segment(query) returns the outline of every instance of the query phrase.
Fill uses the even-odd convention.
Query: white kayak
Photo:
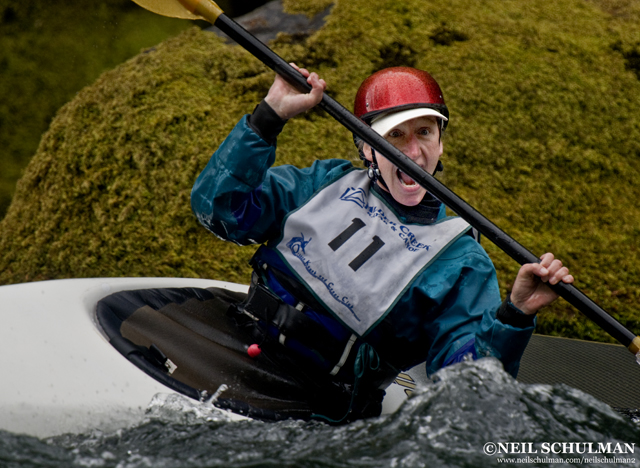
[[[139,421],[156,395],[174,394],[173,390],[148,375],[130,362],[111,345],[96,318],[96,305],[100,299],[118,291],[143,289],[184,287],[201,288],[217,287],[236,292],[247,292],[248,286],[214,280],[169,278],[91,278],[57,280],[0,286],[0,345],[3,357],[0,384],[0,430],[40,437],[46,437],[67,433],[78,433],[93,429],[114,430]],[[402,404],[411,388],[428,382],[423,366],[419,366],[405,374],[401,374],[387,390],[383,406],[383,413],[393,412]]]

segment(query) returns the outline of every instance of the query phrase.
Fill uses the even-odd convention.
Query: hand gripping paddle
[[[512,258],[521,264],[539,262],[539,258],[534,255],[508,235],[405,155],[345,108],[325,93],[320,105],[323,109],[350,131],[367,143],[440,200]],[[203,19],[211,23],[266,65],[302,92],[309,92],[311,88],[301,74],[259,40],[230,18],[211,0],[133,0],[140,6],[155,13],[165,16],[188,19]],[[640,365],[640,338],[626,328],[573,285],[562,283],[555,285],[549,285],[552,289],[632,352]]]

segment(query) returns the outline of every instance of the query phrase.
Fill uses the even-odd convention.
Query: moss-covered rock
[[[187,22],[155,15],[139,7],[130,0],[104,0],[90,5],[83,1],[47,2],[36,0],[0,0],[0,220],[5,214],[21,173],[36,150],[41,137],[59,108],[75,96],[76,92],[94,81],[101,73],[138,54],[141,49],[149,47],[191,26]]]
[[[90,4],[81,0],[67,0],[63,2],[43,2],[39,0],[0,0],[0,219],[4,216],[12,198],[17,180],[36,150],[40,140],[58,109],[84,87],[94,82],[99,75],[146,49],[192,26],[188,21],[156,15],[143,9],[130,0],[104,0]],[[267,0],[218,0],[218,4],[232,16],[240,15],[263,4]],[[208,23],[199,20],[198,25],[207,27]]]
[[[329,93],[349,108],[360,81],[382,67],[406,64],[429,70],[442,85],[452,116],[445,141],[444,182],[533,252],[553,251],[563,258],[578,278],[577,285],[631,329],[639,331],[640,272],[637,241],[640,225],[638,169],[640,165],[640,83],[634,62],[640,36],[640,10],[631,2],[507,0],[437,2],[430,0],[356,0],[336,2],[324,28],[308,38],[281,35],[272,46],[282,57],[318,71],[329,82]],[[20,183],[6,218],[0,224],[0,284],[55,278],[102,276],[165,276],[206,277],[244,282],[248,279],[247,260],[255,249],[222,242],[198,226],[188,204],[191,185],[211,154],[242,115],[251,111],[271,85],[273,74],[243,50],[195,27],[110,71],[59,111]],[[291,121],[279,139],[278,162],[306,166],[316,158],[354,157],[350,135],[322,111],[315,110]],[[539,318],[541,332],[598,340],[609,338],[560,300]],[[510,286],[518,265],[485,241],[498,270],[504,294]],[[292,11],[313,15],[327,7],[327,0],[284,2]]]

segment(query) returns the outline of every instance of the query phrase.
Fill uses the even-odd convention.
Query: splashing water
[[[171,467],[182,468],[225,467],[483,467],[499,465],[498,455],[487,455],[483,449],[488,443],[526,442],[539,449],[543,443],[572,442],[623,444],[640,444],[640,425],[621,416],[605,404],[579,391],[566,386],[521,385],[505,373],[498,361],[490,358],[472,362],[465,362],[442,370],[435,375],[433,384],[418,390],[395,414],[335,427],[316,422],[289,421],[268,423],[244,419],[219,411],[211,405],[175,395],[157,395],[150,404],[144,420],[135,426],[109,433],[97,431],[76,435],[66,435],[43,440],[0,431],[0,464],[3,468],[48,467],[104,467],[111,468]],[[634,462],[615,466],[640,466],[640,447],[634,454],[616,455],[635,458]],[[613,466],[585,463],[579,466]]]

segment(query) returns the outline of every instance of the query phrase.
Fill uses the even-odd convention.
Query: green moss
[[[283,6],[285,11],[292,14],[305,14],[310,18],[323,11],[334,3],[334,0],[307,0],[303,2],[295,0],[282,0]]]
[[[452,116],[446,137],[443,182],[537,255],[551,250],[564,259],[578,279],[576,285],[631,329],[639,332],[640,271],[637,240],[640,229],[638,170],[640,163],[640,82],[631,63],[640,33],[638,9],[630,3],[621,6],[578,0],[541,1],[503,0],[462,2],[358,0],[335,3],[324,29],[305,39],[282,36],[272,45],[281,56],[319,72],[329,82],[329,93],[349,109],[359,83],[372,72],[386,66],[410,64],[430,71],[442,85]],[[0,284],[54,278],[104,276],[195,276],[247,282],[247,262],[254,249],[223,243],[197,225],[189,207],[189,192],[195,178],[211,154],[242,115],[251,111],[272,83],[273,74],[246,53],[195,27],[106,73],[59,111],[20,183],[6,218],[0,224]],[[350,135],[322,111],[313,111],[290,122],[279,140],[278,162],[307,166],[316,158],[354,157]],[[539,332],[605,341],[609,338],[561,299],[540,316]],[[510,288],[518,266],[485,240],[484,244],[496,266],[503,294]],[[296,1],[296,11],[316,12],[328,2]]]
[[[0,219],[5,215],[20,174],[36,150],[41,137],[49,125],[56,111],[83,87],[93,82],[101,73],[138,54],[141,49],[152,46],[190,26],[187,22],[162,17],[149,13],[128,0],[108,0],[89,5],[85,2],[71,1],[56,3],[27,0],[0,0]]]

